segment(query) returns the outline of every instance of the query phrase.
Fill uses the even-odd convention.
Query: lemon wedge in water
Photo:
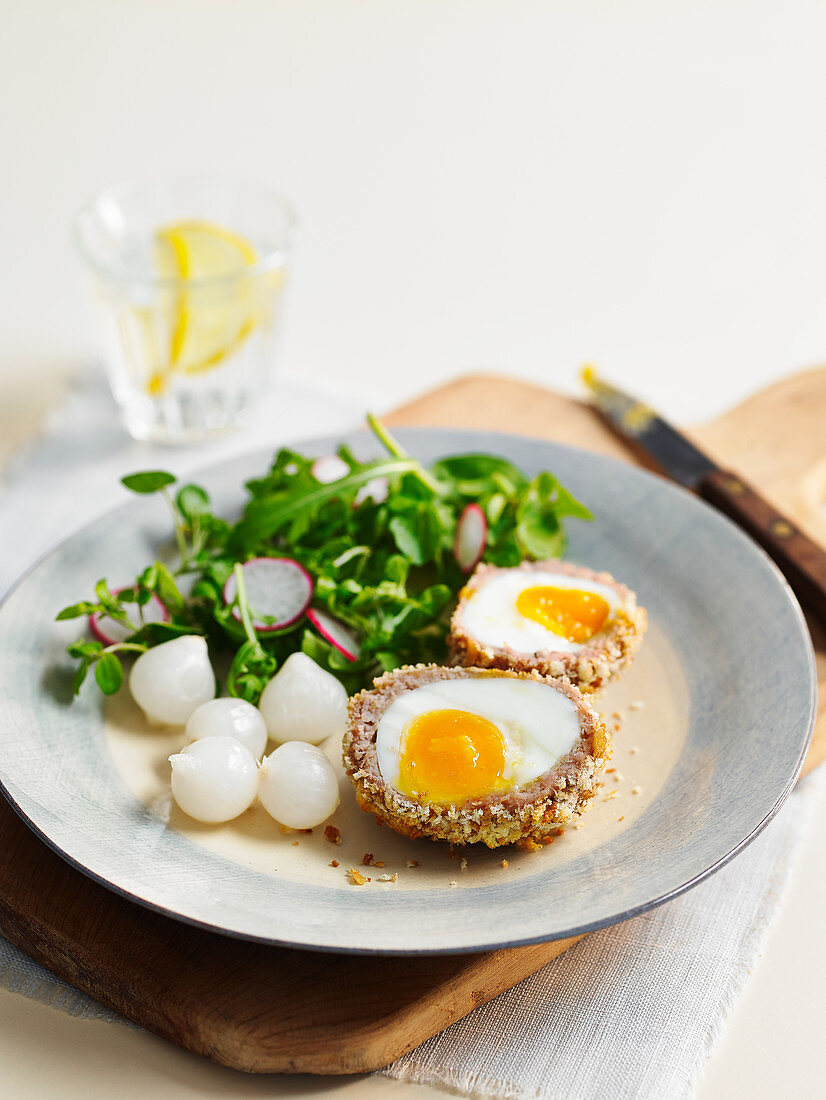
[[[162,278],[179,280],[181,286],[171,307],[168,354],[158,362],[147,383],[147,391],[152,396],[162,395],[173,373],[196,374],[218,366],[239,347],[263,317],[261,290],[254,279],[232,278],[256,262],[258,255],[251,243],[239,235],[215,223],[191,219],[166,226],[155,233],[155,263]]]

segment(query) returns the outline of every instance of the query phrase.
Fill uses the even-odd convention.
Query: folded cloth
[[[406,1081],[444,1087],[467,1096],[560,1100],[681,1100],[692,1095],[706,1060],[759,955],[761,943],[781,910],[784,889],[806,824],[818,797],[822,796],[825,776],[815,774],[802,781],[775,819],[749,847],[709,880],[680,897],[636,918],[589,935],[543,969],[384,1069],[384,1074]]]
[[[381,1071],[392,1078],[447,1088],[468,1096],[568,1100],[627,1100],[652,1097],[673,1100],[690,1096],[706,1058],[757,957],[763,937],[777,915],[796,849],[823,778],[812,777],[802,783],[775,820],[749,848],[705,883],[681,897],[631,921],[591,934],[547,967]],[[0,567],[0,594],[45,550],[89,519],[123,498],[117,478],[136,469],[164,466],[185,477],[201,466],[248,450],[350,429],[363,413],[355,404],[294,385],[283,385],[257,428],[208,446],[176,452],[131,441],[113,422],[111,400],[98,382],[88,380],[77,386],[51,417],[44,435],[13,463],[0,490],[0,531],[15,531],[15,539],[4,539]],[[61,980],[0,938],[0,985],[81,1017],[118,1021],[122,1018]]]

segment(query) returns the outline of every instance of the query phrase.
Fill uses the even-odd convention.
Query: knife
[[[728,516],[762,546],[782,572],[801,603],[816,613],[826,624],[826,551],[811,539],[737,474],[723,469],[647,405],[601,379],[593,368],[585,367],[581,376],[594,406],[611,428],[645,464],[694,492]]]

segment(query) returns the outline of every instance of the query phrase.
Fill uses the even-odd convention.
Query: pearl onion
[[[174,799],[185,813],[199,821],[213,823],[229,821],[245,811],[255,799],[258,785],[258,768],[250,750],[233,738],[225,736],[212,736],[194,742],[168,758],[172,767],[171,786]]]
[[[322,823],[334,812],[339,803],[339,791],[337,778],[331,763],[321,750],[304,742],[285,742],[261,762],[260,774],[259,799],[272,817],[285,826],[298,829],[311,828]]]
[[[186,724],[185,739],[186,744],[205,738],[224,736],[233,737],[248,749],[254,758],[260,759],[266,748],[268,737],[263,717],[257,708],[244,700],[235,698],[212,699],[198,707],[190,717]]]
[[[183,725],[200,705],[211,699],[215,693],[215,678],[209,660],[206,642],[203,637],[193,635],[179,637],[147,650],[135,662],[129,678],[129,686],[134,699],[153,723],[168,725]]]
[[[340,682],[303,652],[296,652],[291,655],[264,689],[259,704],[270,735],[276,741],[300,741],[318,744],[331,735],[342,737],[347,717],[347,692]]]

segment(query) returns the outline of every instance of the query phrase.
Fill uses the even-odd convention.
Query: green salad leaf
[[[126,476],[121,479],[123,485],[132,491],[141,494],[151,494],[174,483],[176,479],[174,475],[164,471],[145,471]]]
[[[214,514],[208,493],[197,484],[180,484],[166,471],[139,472],[121,479],[126,488],[140,494],[160,492],[170,509],[178,559],[174,565],[159,560],[148,564],[129,587],[114,592],[103,579],[94,588],[94,597],[63,608],[57,619],[96,615],[101,626],[113,621],[128,632],[126,640],[109,645],[83,638],[67,648],[78,664],[74,690],[78,692],[90,668],[102,692],[115,693],[123,681],[122,653],[138,653],[184,633],[204,635],[217,666],[225,669],[228,693],[256,703],[266,683],[290,654],[301,650],[340,678],[350,692],[366,685],[377,673],[409,663],[445,661],[449,616],[466,578],[452,553],[457,524],[467,504],[479,505],[488,521],[483,561],[503,566],[562,555],[565,547],[565,519],[591,519],[589,511],[548,471],[531,478],[505,458],[485,453],[448,456],[427,468],[406,452],[382,423],[370,415],[367,422],[387,454],[364,462],[344,445],[336,451],[345,472],[336,480],[324,483],[314,473],[316,458],[282,447],[263,476],[246,483],[247,497],[240,519],[232,524]],[[245,591],[242,564],[254,557],[287,556],[301,564],[314,581],[313,605],[328,612],[358,639],[360,652],[353,661],[319,634],[305,617],[281,630],[257,631]],[[145,621],[144,610],[154,596],[167,608],[167,622]],[[234,572],[236,597],[229,603],[224,600],[224,585]]]

